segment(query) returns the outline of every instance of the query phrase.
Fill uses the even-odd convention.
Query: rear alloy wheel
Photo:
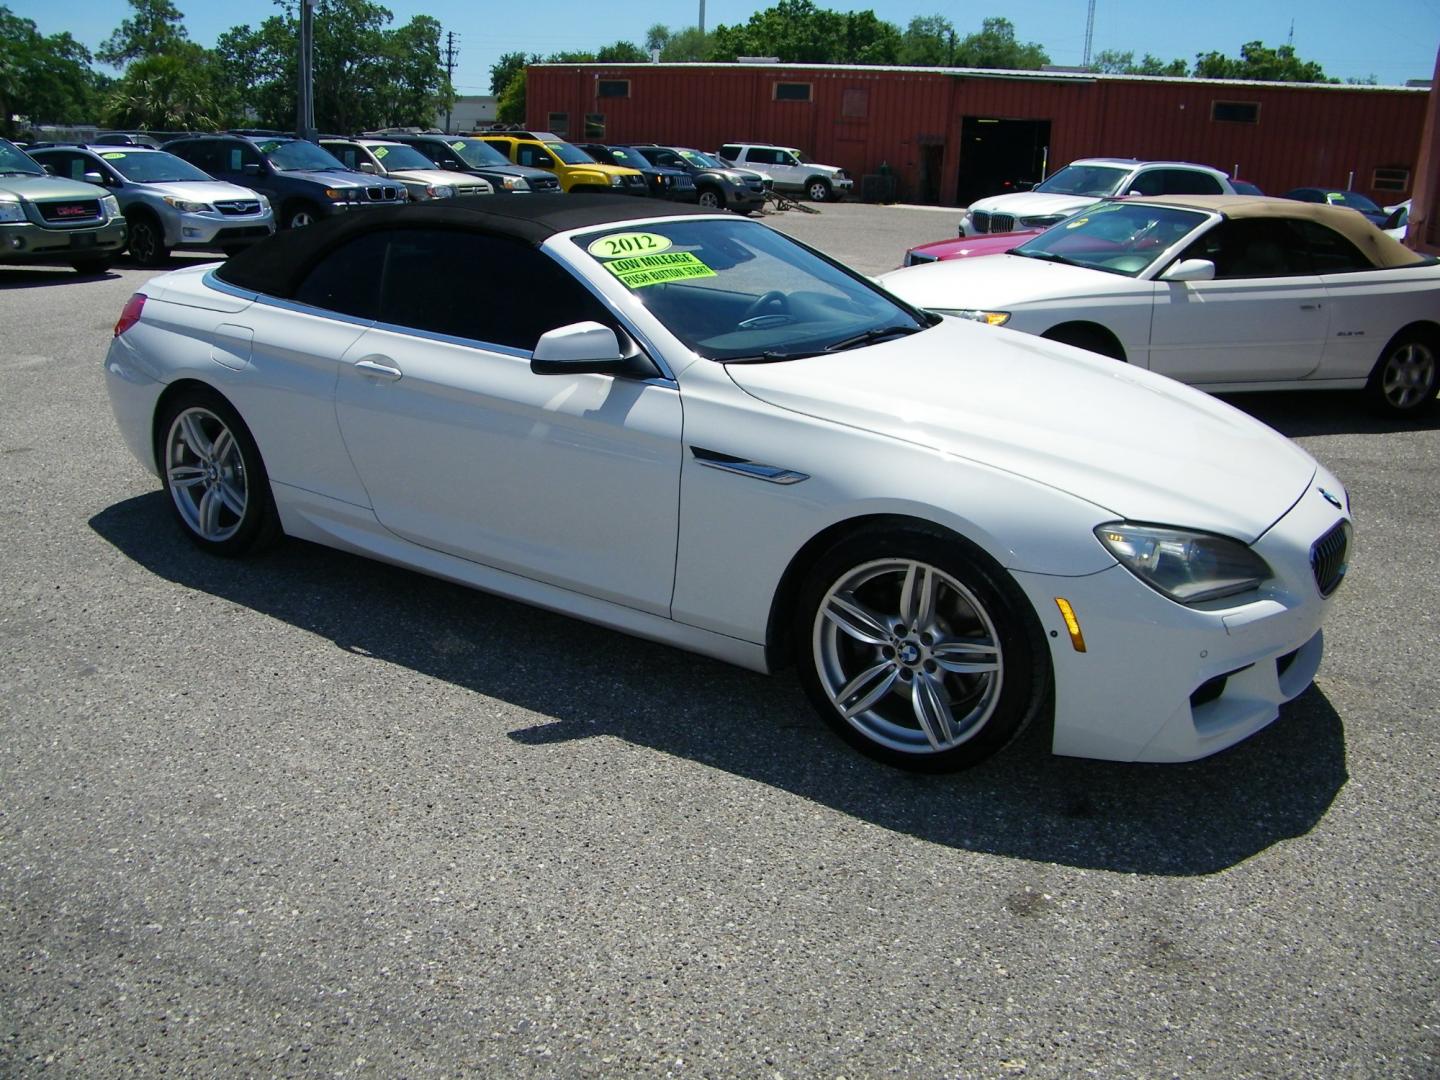
[[[164,243],[163,233],[158,225],[153,219],[137,215],[128,222],[128,250],[135,262],[144,267],[156,267],[164,265],[171,253]]]
[[[955,539],[920,527],[860,533],[828,552],[807,581],[796,635],[802,680],[815,707],[840,736],[867,755],[914,771],[941,772],[972,766],[1008,744],[1047,699],[1049,668],[1036,650],[1022,613],[1023,596],[1000,580],[1004,571],[984,565],[983,556],[970,558]]]
[[[233,409],[219,395],[199,390],[181,395],[168,407],[160,428],[159,456],[163,483],[184,531],[198,546],[215,554],[233,557],[270,541],[279,531],[265,467],[250,433]]]
[[[817,202],[825,202],[830,200],[832,196],[832,189],[829,182],[820,178],[813,178],[807,184],[807,195],[810,200]]]
[[[1392,415],[1419,416],[1434,408],[1440,383],[1440,365],[1437,361],[1436,339],[1414,332],[1398,334],[1386,347],[1372,372],[1367,388],[1373,402],[1384,412]]]

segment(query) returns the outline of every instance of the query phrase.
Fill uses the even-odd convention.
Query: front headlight
[[[257,193],[257,197],[259,202],[260,208],[262,213],[271,211],[271,204],[266,196],[261,194]]]
[[[1033,217],[1023,217],[1018,219],[1018,224],[1026,228],[1048,228],[1060,222],[1070,215],[1067,214],[1053,214]]]
[[[2,198],[0,202],[0,222],[23,222],[27,220],[20,200],[15,198]]]
[[[950,315],[973,321],[982,322],[992,326],[1003,326],[1009,319],[1012,313],[1000,311],[990,311],[978,309],[932,309],[941,314]]]
[[[354,200],[356,196],[354,189],[340,189],[326,188],[325,193],[326,197],[337,202],[346,202]]]
[[[439,199],[450,198],[454,196],[455,190],[453,186],[440,184],[441,185],[429,185],[425,188],[428,197],[432,199]]]
[[[167,196],[162,199],[166,204],[184,213],[214,212],[212,206],[206,203],[186,200]]]
[[[1274,575],[1267,563],[1248,546],[1236,540],[1220,535],[1166,527],[1125,522],[1111,522],[1095,528],[1095,535],[1112,555],[1143,582],[1176,602],[1187,605],[1253,590]]]
[[[501,183],[506,190],[514,192],[522,192],[531,190],[527,180],[523,178],[510,176],[505,176],[501,178]]]
[[[621,175],[610,175],[610,186],[615,187],[623,187],[626,179]]]

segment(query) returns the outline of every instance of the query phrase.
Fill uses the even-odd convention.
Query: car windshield
[[[474,167],[510,166],[511,162],[504,154],[488,143],[478,139],[455,139],[448,144],[457,156],[469,166]]]
[[[269,140],[258,144],[258,148],[278,171],[348,171],[342,162],[321,147],[304,140],[296,139],[287,141]]]
[[[1067,195],[1104,196],[1116,194],[1121,184],[1131,169],[1090,165],[1068,165],[1031,189],[1036,192]]]
[[[656,223],[613,227],[576,236],[573,240],[640,300],[680,340],[703,357],[722,362],[777,362],[838,351],[920,331],[932,324],[926,318],[882,293],[870,281],[845,271],[787,237],[750,220],[671,220]]]
[[[608,148],[608,152],[613,164],[634,168],[641,168],[648,167],[648,162],[644,161],[637,152],[633,152],[618,148]]]
[[[144,152],[114,151],[102,151],[99,156],[110,166],[130,181],[138,183],[171,182],[213,182],[213,178],[208,174],[170,153],[158,151]]]
[[[1205,213],[1127,201],[1115,201],[1094,206],[1011,250],[1011,254],[1044,261],[1058,262],[1131,277],[1137,276],[1164,254],[1209,219]]]
[[[572,165],[592,164],[596,163],[596,159],[584,151],[571,144],[560,142],[551,142],[544,145],[564,163]]]
[[[1342,192],[1325,192],[1324,200],[1330,205],[1347,207],[1364,213],[1379,214],[1383,213],[1379,206],[1367,197],[1356,192],[1346,191]]]
[[[713,156],[694,150],[682,150],[678,152],[682,158],[694,165],[703,169],[728,168],[725,164]]]
[[[13,144],[0,138],[0,173],[18,173],[32,175],[44,175],[44,170],[35,161]]]
[[[404,144],[369,146],[370,153],[388,170],[428,170],[436,168],[435,164],[412,146]]]

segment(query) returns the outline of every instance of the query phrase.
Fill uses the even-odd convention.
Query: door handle
[[[354,367],[364,375],[391,381],[399,380],[402,376],[401,370],[396,367],[367,358],[354,363]]]
[[[1309,311],[1314,310],[1318,310],[1323,306],[1319,303],[1315,303],[1311,304],[1301,304],[1299,309]]]

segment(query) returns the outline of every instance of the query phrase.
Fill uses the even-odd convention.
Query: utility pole
[[[313,89],[313,23],[315,0],[303,0],[301,7],[301,23],[300,27],[296,132],[298,138],[314,141],[316,137]]]
[[[699,0],[698,29],[700,36],[703,38],[705,31],[705,0]]]
[[[1082,66],[1087,69],[1091,66],[1093,34],[1096,4],[1096,0],[1089,0],[1083,52]]]
[[[446,34],[446,49],[445,60],[447,76],[447,107],[445,117],[445,130],[447,134],[451,132],[452,112],[454,94],[453,73],[457,54],[455,33],[451,31]]]

